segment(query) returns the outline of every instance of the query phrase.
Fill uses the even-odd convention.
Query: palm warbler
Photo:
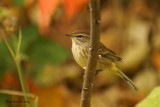
[[[122,72],[117,68],[119,67],[117,67],[115,62],[117,61],[121,61],[121,58],[119,57],[112,51],[106,47],[100,42],[99,41],[98,56],[96,71],[102,71],[106,69],[110,70],[111,71],[122,78],[124,80],[133,88],[136,90],[137,90],[137,88],[131,80]],[[84,68],[87,66],[87,61],[89,53],[90,43],[90,35],[87,33],[83,31],[77,31],[75,32],[70,34],[66,34],[66,36],[70,36],[72,40],[72,51],[74,58],[79,65]]]

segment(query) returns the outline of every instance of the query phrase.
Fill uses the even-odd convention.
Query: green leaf
[[[25,1],[23,0],[12,0],[14,4],[20,7],[24,7],[24,5]]]
[[[150,94],[149,94],[147,98],[146,98],[135,107],[159,107],[160,105],[160,87],[155,88]]]
[[[11,68],[15,67],[14,66],[12,58],[10,54],[9,53],[9,52],[3,42],[0,44],[0,67],[1,73],[0,71],[0,76],[4,76],[2,75],[5,70]]]
[[[52,41],[48,39],[42,38],[40,38],[32,44],[31,43],[31,47],[28,50],[27,54],[29,55],[31,62],[33,62],[34,66],[35,64],[36,66],[38,69],[38,70],[42,69],[42,67],[46,64],[52,64],[54,65],[59,64],[67,58],[68,58],[68,51],[59,44]]]
[[[39,36],[38,29],[36,26],[28,26],[25,28],[23,28],[21,32],[22,32],[22,40],[21,44],[20,49],[22,53],[26,53],[25,52],[30,45],[31,44],[37,40]],[[19,33],[18,31],[15,37],[15,35],[11,37],[11,41],[14,49],[15,52],[18,44],[18,39]]]
[[[7,102],[11,100],[11,97],[8,95],[0,93],[0,106],[3,107],[8,107],[9,102]]]
[[[29,46],[38,39],[39,36],[38,29],[36,26],[29,26],[27,27],[22,29],[22,39],[21,50],[22,52],[26,51]]]

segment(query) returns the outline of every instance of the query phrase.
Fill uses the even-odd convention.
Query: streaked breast
[[[86,67],[87,63],[88,54],[88,50],[84,50],[83,46],[77,46],[74,42],[72,45],[72,51],[74,58],[78,64],[82,67]]]

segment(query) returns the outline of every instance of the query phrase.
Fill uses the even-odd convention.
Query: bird
[[[116,53],[109,49],[100,42],[98,44],[98,56],[96,70],[96,74],[100,73],[99,72],[107,69],[120,77],[125,81],[135,90],[137,90],[138,89],[136,85],[132,82],[132,80],[128,77],[120,70],[116,64],[116,62],[121,61],[122,61],[122,57],[121,59]],[[89,57],[90,41],[90,34],[85,31],[81,30],[79,30],[72,33],[68,34],[65,35],[71,37],[72,43],[72,48],[71,48],[73,56],[75,60],[81,67],[85,69],[87,65],[88,55]]]

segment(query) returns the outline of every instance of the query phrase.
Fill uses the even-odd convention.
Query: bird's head
[[[84,44],[89,43],[90,39],[90,37],[89,33],[87,33],[83,31],[78,31],[74,32],[70,34],[67,34],[65,35],[71,37],[72,41],[72,43],[80,44]]]

